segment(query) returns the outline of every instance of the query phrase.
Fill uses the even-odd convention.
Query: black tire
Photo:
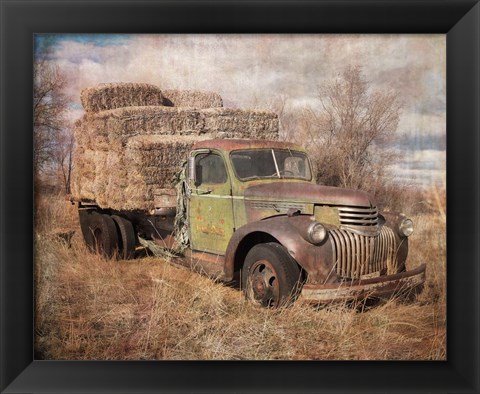
[[[112,219],[114,220],[117,230],[118,235],[119,251],[119,256],[123,259],[131,259],[134,257],[136,245],[136,241],[135,232],[132,223],[128,220],[122,217],[116,215],[112,215]]]
[[[85,243],[88,245],[89,242],[87,242],[88,238],[89,238],[91,233],[89,227],[89,220],[90,216],[94,211],[90,209],[79,209],[79,220],[82,233]]]
[[[242,288],[246,298],[259,304],[264,307],[275,308],[292,303],[298,295],[301,288],[301,271],[295,260],[291,257],[283,246],[277,243],[267,243],[254,246],[248,253],[245,260],[242,272]]]
[[[103,214],[93,211],[80,211],[80,222],[85,242],[91,252],[100,254],[107,258],[111,258],[116,255],[118,248],[118,239],[116,227],[114,221],[109,215]]]

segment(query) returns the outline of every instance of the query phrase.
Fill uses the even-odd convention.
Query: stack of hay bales
[[[94,202],[103,208],[122,210],[150,209],[167,205],[175,206],[175,194],[172,183],[173,175],[178,172],[195,142],[215,138],[237,138],[276,139],[278,135],[278,117],[274,112],[222,108],[222,98],[216,93],[192,91],[162,91],[154,85],[142,84],[108,84],[84,90],[80,97],[86,113],[75,125],[76,148],[74,153],[75,165],[72,177],[72,194],[75,199]]]

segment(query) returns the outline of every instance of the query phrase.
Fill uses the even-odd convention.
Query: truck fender
[[[333,249],[329,237],[319,245],[314,245],[307,241],[301,234],[303,228],[307,229],[311,222],[311,217],[306,215],[300,215],[295,217],[277,216],[249,223],[236,230],[227,247],[225,258],[225,276],[226,280],[232,280],[235,272],[240,269],[249,250],[258,243],[277,242],[285,247],[287,251],[300,266],[309,275],[309,281],[325,283],[333,282],[336,278],[333,262]]]

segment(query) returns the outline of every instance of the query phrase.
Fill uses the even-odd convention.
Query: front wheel
[[[301,288],[301,272],[299,267],[295,260],[291,257],[283,246],[277,243],[267,243],[254,246],[248,253],[245,259],[242,274],[242,287],[246,298],[255,302],[264,307],[275,308],[285,305],[287,305],[295,300]]]

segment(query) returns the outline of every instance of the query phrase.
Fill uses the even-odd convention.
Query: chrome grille
[[[366,235],[377,235],[379,227],[378,220],[378,211],[376,207],[337,207],[339,212],[341,228],[351,230],[351,231]]]
[[[396,254],[396,246],[395,237],[392,229],[386,226],[382,226],[378,236],[365,236],[345,230],[330,230],[333,245],[335,265],[337,274],[342,277],[352,278],[356,278],[385,270],[389,273],[394,273]]]

